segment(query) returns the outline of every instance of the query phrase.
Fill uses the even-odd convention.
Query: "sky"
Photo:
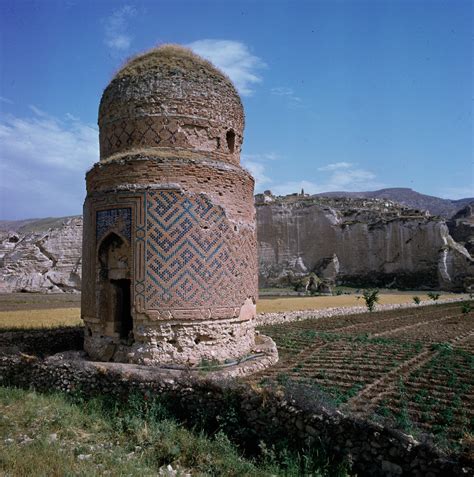
[[[473,2],[458,0],[307,0],[144,0],[140,1],[84,0],[1,0],[0,5],[0,219],[18,219],[81,214],[85,191],[85,173],[99,159],[97,113],[101,93],[129,56],[163,43],[183,44],[210,60],[231,78],[241,94],[247,118],[241,162],[256,177],[256,193],[268,189],[280,195],[304,190],[309,193],[374,190],[386,187],[409,187],[419,192],[451,199],[474,196],[473,143]]]

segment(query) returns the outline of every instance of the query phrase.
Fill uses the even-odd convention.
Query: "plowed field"
[[[262,327],[259,331],[274,338],[279,350],[280,360],[277,365],[251,378],[261,384],[290,387],[296,383],[308,389],[308,400],[314,391],[325,396],[329,403],[356,414],[386,421],[408,432],[423,432],[431,434],[440,442],[453,446],[462,438],[474,433],[474,312],[462,313],[459,303],[338,317],[324,318]]]

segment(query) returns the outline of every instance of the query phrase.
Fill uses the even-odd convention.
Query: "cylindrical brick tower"
[[[243,138],[244,118],[242,103],[231,81],[211,64],[184,48],[170,45],[158,48],[134,58],[119,71],[104,91],[99,108],[100,160],[86,175],[87,195],[84,206],[82,316],[85,323],[85,348],[91,359],[155,365],[170,363],[195,365],[204,360],[223,362],[240,358],[250,353],[254,343],[255,302],[257,297],[257,267],[255,213],[253,201],[254,179],[240,165],[240,152]]]

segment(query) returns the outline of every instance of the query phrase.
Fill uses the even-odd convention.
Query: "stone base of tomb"
[[[236,317],[227,319],[200,321],[177,321],[155,322],[144,321],[137,323],[132,336],[125,340],[112,333],[101,334],[99,329],[87,328],[84,343],[84,349],[92,360],[131,363],[150,366],[171,365],[194,367],[204,364],[209,365],[224,365],[229,362],[235,362],[243,357],[251,355],[257,344],[254,327],[254,320]]]
[[[138,348],[135,344],[131,346],[124,344],[117,345],[109,343],[87,340],[88,345],[84,347],[91,363],[95,362],[108,369],[139,372],[143,374],[150,372],[155,372],[174,375],[180,375],[184,373],[200,374],[205,373],[206,377],[219,379],[226,377],[247,376],[273,365],[278,361],[278,353],[276,345],[272,339],[264,335],[256,334],[253,344],[245,354],[230,357],[228,349],[225,360],[216,360],[217,353],[206,355],[210,358],[200,357],[199,361],[193,360],[196,353],[189,352],[178,357],[170,353],[158,350],[156,346],[142,345]],[[188,356],[191,360],[183,361],[184,356]],[[104,363],[104,358],[110,357],[109,361]],[[115,352],[110,356],[112,347]],[[92,353],[88,348],[93,347]]]

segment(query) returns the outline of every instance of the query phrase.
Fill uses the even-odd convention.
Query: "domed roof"
[[[219,76],[226,80],[232,84],[229,78],[209,61],[196,54],[190,49],[180,45],[166,44],[136,55],[128,60],[126,62],[115,75],[113,79],[128,76],[137,76],[155,70],[161,70],[167,67],[174,69],[180,68],[188,72],[202,69],[207,70],[209,74]]]
[[[171,152],[177,156],[184,151],[198,153],[206,157],[238,164],[244,125],[244,115],[241,100],[231,80],[208,61],[200,57],[187,48],[175,45],[165,45],[133,57],[118,71],[103,93],[99,109],[101,160],[143,149],[158,155]]]

